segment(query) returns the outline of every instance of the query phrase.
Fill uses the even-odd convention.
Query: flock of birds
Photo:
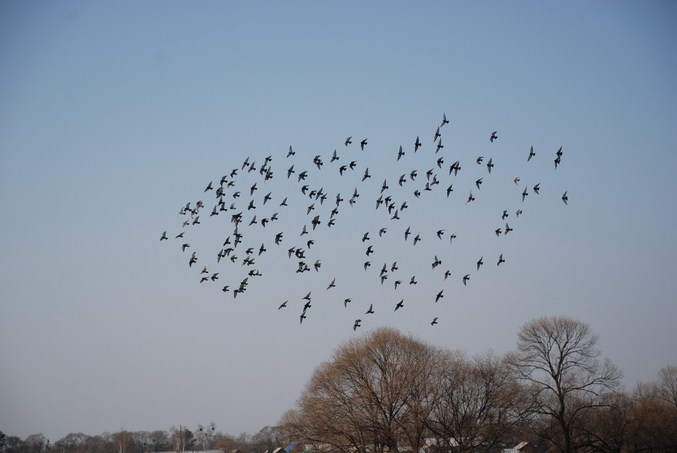
[[[249,156],[218,179],[207,182],[203,197],[214,197],[208,206],[202,200],[187,202],[179,208],[180,224],[176,232],[163,231],[159,241],[176,242],[190,269],[197,271],[199,284],[215,285],[225,294],[237,299],[246,297],[250,285],[262,284],[263,276],[272,275],[292,280],[295,290],[306,282],[306,275],[322,275],[332,261],[339,262],[339,273],[328,275],[320,287],[306,288],[295,296],[280,299],[274,304],[279,311],[296,307],[300,324],[307,320],[319,289],[324,294],[336,293],[344,308],[360,310],[352,325],[354,331],[386,301],[380,300],[359,300],[357,286],[358,274],[389,290],[382,299],[393,297],[391,311],[403,310],[410,300],[399,292],[406,287],[413,288],[429,273],[439,275],[434,281],[441,287],[428,296],[435,305],[444,298],[447,282],[455,280],[464,286],[470,285],[474,274],[490,263],[500,269],[508,261],[503,252],[497,251],[494,257],[479,255],[459,273],[446,266],[449,247],[463,239],[461,234],[444,226],[448,219],[440,212],[440,225],[431,225],[420,213],[438,209],[440,200],[458,199],[469,207],[477,203],[503,156],[477,155],[467,161],[455,160],[445,148],[442,134],[450,122],[444,114],[432,137],[432,145],[426,146],[420,136],[379,159],[392,162],[370,170],[365,158],[371,151],[368,139],[348,137],[333,151],[306,157],[298,156],[292,145],[281,155],[270,155],[257,162]],[[509,182],[515,193],[513,206],[497,210],[490,236],[507,237],[528,205],[528,198],[541,195],[541,181],[523,182],[518,175]],[[206,221],[219,222],[227,227],[216,248],[206,256],[191,246],[190,234]],[[532,145],[522,158],[526,166],[539,158]],[[468,186],[459,189],[460,175],[471,170],[473,174]],[[562,164],[563,152],[560,146],[553,154],[554,170]],[[424,242],[432,245],[431,256],[414,252]],[[489,148],[501,139],[497,130],[488,134]],[[383,176],[376,172],[384,167],[396,173]],[[563,204],[568,204],[568,193],[565,189],[560,198]],[[355,230],[355,224],[366,224],[367,231]],[[435,316],[428,324],[437,325],[440,317]],[[420,255],[425,256],[422,262],[413,258]]]

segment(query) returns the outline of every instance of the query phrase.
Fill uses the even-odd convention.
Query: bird
[[[490,138],[490,142],[492,142],[492,143],[498,138],[497,133],[497,131],[493,131],[491,134]]]
[[[534,157],[536,155],[533,149],[533,146],[531,146],[530,149],[530,151],[528,155],[527,161],[530,161],[532,157]]]
[[[567,204],[568,204],[568,198],[567,191],[565,191],[561,198],[564,203]]]
[[[475,200],[474,195],[473,197],[472,191],[470,191],[469,196],[467,200],[466,204],[468,204],[473,201]]]
[[[327,288],[328,291],[330,289],[336,287],[336,283],[335,285],[336,279],[334,278],[329,284]]]
[[[351,144],[352,144],[352,136],[348,137],[347,137],[344,143],[345,146],[347,146]]]
[[[478,271],[483,264],[484,264],[483,261],[483,257],[481,257],[477,262],[476,264],[477,268]]]
[[[441,124],[440,127],[444,126],[444,125],[449,123],[449,121],[447,119],[446,114],[443,114],[443,119]]]
[[[533,191],[537,194],[539,194],[540,187],[540,183],[538,183],[532,187]]]
[[[503,254],[500,254],[499,258],[497,262],[497,266],[501,265],[500,264],[505,262],[505,259],[503,258]]]
[[[397,154],[397,161],[399,161],[405,154],[401,145],[400,144],[399,150]]]
[[[435,303],[437,303],[440,299],[444,297],[443,292],[443,290],[440,290],[437,294],[435,298]]]
[[[160,241],[164,240],[168,240],[167,233],[167,231],[164,231],[161,236]]]
[[[363,321],[360,319],[356,319],[353,326],[353,330],[356,331],[358,327],[361,327],[361,324],[359,324]]]
[[[467,281],[470,280],[470,274],[465,274],[463,277],[463,284],[466,285],[467,285]]]
[[[285,300],[283,303],[278,306],[278,310],[279,310],[283,308],[287,307],[288,300]]]
[[[364,150],[364,148],[367,144],[367,139],[365,139],[367,138],[363,139],[360,143],[361,150]]]
[[[347,306],[352,300],[351,298],[348,298],[344,299],[344,307],[348,308],[347,307]]]
[[[417,135],[416,140],[414,147],[414,152],[418,152],[416,151],[421,147],[421,143],[419,138]]]
[[[525,187],[522,193],[522,201],[523,203],[526,197],[527,195],[528,197],[528,191],[527,187]]]
[[[374,314],[373,305],[374,304],[370,304],[369,309],[364,313],[367,314]]]
[[[490,158],[486,165],[488,170],[488,173],[491,173],[491,171],[494,166],[493,162],[493,158]]]
[[[436,317],[432,320],[431,325],[432,326],[437,325],[438,323],[438,317]]]
[[[481,185],[483,181],[483,178],[480,178],[475,181],[475,184],[477,187],[479,191]]]
[[[293,150],[291,145],[290,145],[288,150],[287,157],[288,159],[291,156],[295,155],[295,152]]]
[[[394,311],[396,311],[401,308],[403,308],[403,305],[404,299],[400,300],[396,305]]]

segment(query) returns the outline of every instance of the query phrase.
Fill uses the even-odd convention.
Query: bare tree
[[[315,371],[304,392],[298,400],[298,410],[289,411],[281,421],[283,431],[289,435],[294,435],[308,443],[322,444],[324,448],[336,451],[373,452],[396,451],[402,442],[416,452],[425,433],[425,420],[420,417],[427,412],[424,406],[428,402],[427,390],[436,355],[435,349],[410,337],[405,336],[394,330],[385,328],[374,331],[371,335],[352,340],[339,347],[331,361],[320,365]]]
[[[432,413],[429,419],[429,425],[437,438],[449,443],[448,448],[453,447],[461,452],[470,452],[478,450],[489,451],[499,445],[502,440],[514,433],[525,419],[527,405],[523,402],[521,388],[516,382],[504,360],[494,355],[485,355],[469,359],[461,352],[447,352],[438,363],[438,380],[437,395]]]
[[[544,317],[525,323],[518,334],[517,350],[510,360],[519,377],[528,385],[533,401],[533,412],[537,415],[543,417],[542,421],[548,429],[542,429],[542,435],[563,453],[568,453],[576,449],[576,438],[578,427],[582,420],[585,412],[608,406],[603,395],[607,392],[617,391],[621,375],[620,371],[608,360],[599,361],[599,352],[596,348],[597,337],[592,334],[588,325],[579,321],[566,317]]]

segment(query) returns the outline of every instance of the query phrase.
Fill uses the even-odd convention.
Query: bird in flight
[[[492,142],[492,143],[498,138],[497,133],[497,131],[493,131],[491,134],[490,138],[490,142]]]

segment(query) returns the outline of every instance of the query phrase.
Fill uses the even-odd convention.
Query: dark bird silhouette
[[[565,191],[561,198],[564,203],[567,204],[568,204],[568,198],[567,191]]]
[[[527,160],[528,161],[530,161],[532,157],[534,157],[536,154],[533,149],[533,145],[532,147],[531,145],[529,154]]]
[[[476,163],[479,165],[481,165],[484,159],[484,156],[478,156],[476,159]]]
[[[394,311],[396,311],[401,308],[403,308],[403,304],[404,300],[403,299],[399,301],[396,305]]]
[[[492,142],[492,143],[498,138],[497,133],[497,131],[493,131],[491,134],[490,138],[490,142]]]
[[[374,312],[373,308],[373,304],[370,304],[369,308],[365,314],[373,314]]]
[[[285,300],[283,303],[278,306],[278,310],[279,310],[283,308],[287,307],[288,300]]]
[[[336,279],[334,278],[329,284],[327,288],[328,291],[330,289],[336,287],[336,283],[335,285]]]
[[[533,191],[537,194],[539,194],[540,187],[540,183],[537,183],[537,184],[533,186]]]
[[[347,146],[351,144],[352,144],[352,136],[348,137],[347,137],[344,143],[345,146]]]
[[[365,170],[364,176],[362,177],[362,181],[363,183],[366,179],[371,178],[371,175],[369,174],[369,170],[367,167]]]
[[[492,169],[494,166],[493,162],[493,158],[490,158],[486,165],[487,165],[488,173],[490,174]]]
[[[361,324],[362,320],[360,319],[356,319],[353,326],[353,330],[356,331],[358,327],[361,327]]]
[[[437,294],[435,298],[435,303],[437,303],[440,299],[444,297],[443,292],[443,290],[440,290]]]
[[[415,145],[414,152],[418,152],[416,151],[421,147],[421,143],[419,138],[417,135]]]
[[[469,196],[467,200],[466,204],[468,204],[476,199],[473,196],[472,191],[470,191]]]
[[[463,277],[463,284],[466,285],[467,285],[467,281],[470,280],[470,274],[465,274]]]
[[[476,185],[478,189],[482,188],[480,187],[483,181],[483,178],[480,178],[475,181],[475,185]]]
[[[431,325],[433,326],[438,324],[438,317],[436,317],[432,320]]]
[[[522,193],[522,201],[523,203],[525,199],[528,195],[528,192],[527,187],[525,187]]]
[[[167,231],[164,231],[161,236],[160,241],[164,240],[168,240],[167,233]]]
[[[290,144],[288,152],[286,157],[289,158],[291,156],[295,155],[295,152],[293,150],[291,145]]]
[[[367,138],[363,139],[360,143],[361,150],[364,150],[364,148],[367,144],[367,139],[365,139]]]
[[[399,150],[397,154],[397,161],[399,161],[405,154],[401,145],[400,144]]]
[[[482,257],[477,261],[476,266],[477,264],[477,269],[478,271],[483,264],[484,264],[483,259],[483,257]]]
[[[444,125],[449,123],[449,121],[447,119],[446,114],[443,114],[443,119],[441,124],[440,127],[444,126]]]
[[[348,298],[344,299],[344,307],[348,308],[347,307],[347,306],[352,300],[351,298]]]
[[[503,254],[500,254],[499,258],[497,262],[497,266],[501,265],[500,264],[505,262],[505,259],[503,258]]]

